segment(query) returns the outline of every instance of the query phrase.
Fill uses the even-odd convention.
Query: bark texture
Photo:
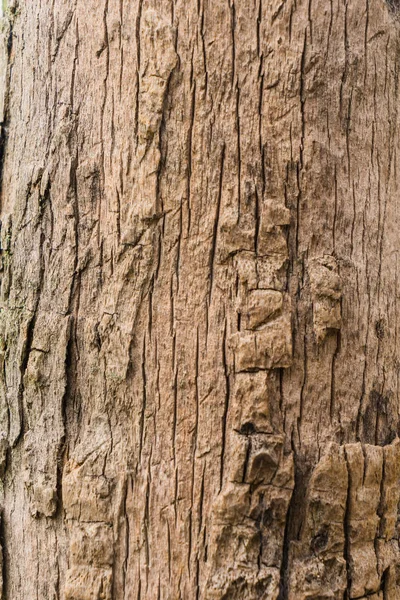
[[[2,580],[2,600],[312,600],[345,599],[396,600],[400,597],[399,506],[400,484],[399,401],[400,348],[399,263],[399,105],[400,29],[397,0],[360,0],[9,0],[1,25],[0,63],[1,177],[0,441]]]

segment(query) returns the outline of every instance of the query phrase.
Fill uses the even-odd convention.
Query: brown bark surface
[[[395,0],[10,0],[1,24],[0,65],[1,181],[0,433],[2,600],[312,600],[345,599],[396,600],[400,599],[399,505],[400,485],[399,396],[400,355],[399,258],[399,105],[400,25]]]

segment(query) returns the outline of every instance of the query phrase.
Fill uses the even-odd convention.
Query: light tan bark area
[[[352,599],[397,600],[400,596],[399,506],[400,484],[399,400],[400,336],[398,313],[400,24],[395,0],[92,0],[9,0],[0,43],[1,185],[0,437],[2,600],[305,600]]]

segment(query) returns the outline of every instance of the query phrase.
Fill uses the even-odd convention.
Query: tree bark
[[[311,600],[346,599],[395,600],[400,597],[399,505],[400,489],[399,392],[400,357],[399,256],[399,93],[400,25],[396,0],[9,0],[2,22],[0,57],[1,183],[0,438],[2,600]]]

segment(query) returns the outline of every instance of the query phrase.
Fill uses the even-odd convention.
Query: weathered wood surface
[[[12,0],[3,18],[0,57],[1,170],[0,455],[3,567],[2,600],[212,600],[398,599],[400,595],[398,508],[400,490],[399,395],[399,94],[400,34],[396,2],[362,0]]]

